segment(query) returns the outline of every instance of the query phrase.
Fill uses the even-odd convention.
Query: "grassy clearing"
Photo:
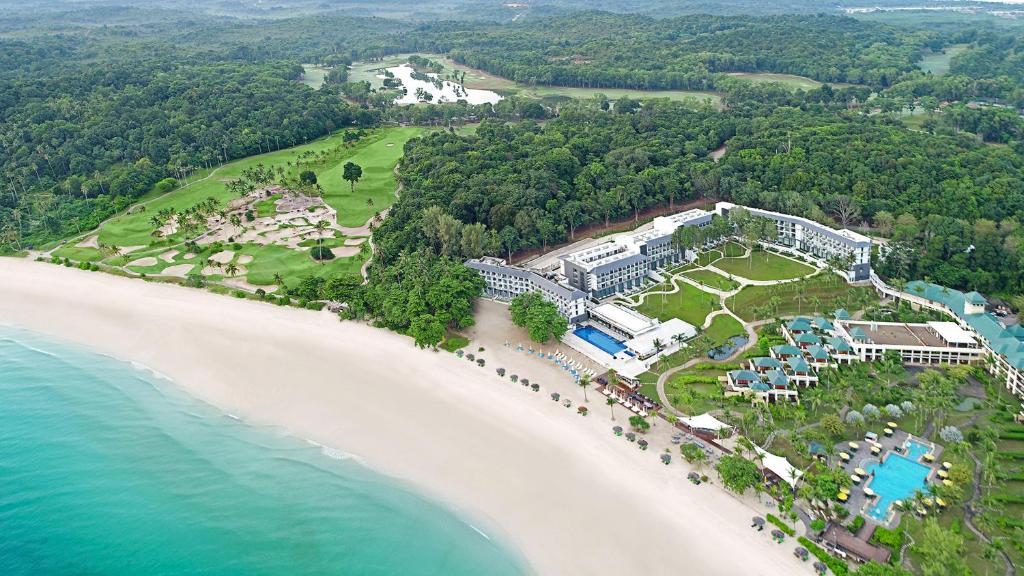
[[[678,318],[693,325],[700,327],[709,313],[720,308],[718,297],[710,294],[687,284],[679,283],[680,290],[672,294],[658,294],[648,296],[642,304],[635,309],[648,316],[655,317],[663,321],[673,318]],[[669,284],[660,284],[651,290],[667,290],[671,288]]]
[[[441,348],[449,352],[454,352],[469,345],[469,340],[463,336],[455,335],[450,335],[441,343]]]
[[[532,87],[518,86],[517,92],[521,95],[540,99],[549,98],[590,99],[601,94],[611,100],[627,97],[637,99],[667,98],[676,101],[685,101],[692,100],[702,103],[706,102],[716,107],[721,108],[721,96],[712,92],[673,90],[639,90],[612,88],[583,88],[552,86],[536,86]]]
[[[244,245],[239,254],[253,255],[253,261],[246,265],[248,270],[245,278],[251,285],[270,285],[274,283],[274,274],[280,274],[289,285],[306,276],[329,278],[345,274],[357,274],[366,258],[360,254],[347,258],[338,258],[322,263],[313,260],[308,252],[300,252],[286,247],[273,245],[267,246],[251,245]]]
[[[814,268],[803,263],[762,250],[755,250],[751,256],[743,258],[728,258],[715,262],[716,267],[732,275],[759,281],[764,280],[782,280],[798,278],[814,272]]]
[[[717,273],[707,270],[696,270],[683,273],[685,276],[710,287],[723,291],[731,291],[739,286],[738,282],[729,279]]]
[[[746,321],[765,319],[774,316],[790,316],[800,314],[826,313],[841,307],[853,312],[861,307],[856,303],[867,301],[874,303],[878,301],[871,288],[851,286],[836,276],[822,274],[805,280],[774,286],[748,286],[728,300],[727,304],[732,311]],[[778,303],[777,310],[771,315],[758,314],[761,309],[774,301]],[[802,288],[803,300],[796,298]]]
[[[746,247],[735,242],[728,242],[723,246],[721,251],[724,255],[724,257],[735,258],[743,256],[746,252]]]
[[[944,75],[949,71],[951,59],[968,48],[968,44],[956,44],[950,46],[939,52],[926,51],[923,55],[918,65],[921,70],[936,76]]]
[[[820,87],[822,83],[806,77],[787,74],[761,73],[733,72],[726,75],[754,82],[764,83],[768,82],[775,83],[779,83],[791,88],[796,89],[810,90]]]
[[[304,70],[302,83],[314,89],[319,89],[323,84],[326,76],[330,69],[314,64],[302,64]]]

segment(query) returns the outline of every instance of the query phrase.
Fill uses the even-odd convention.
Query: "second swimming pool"
[[[880,521],[885,520],[893,503],[898,500],[908,500],[918,491],[927,492],[926,481],[931,469],[917,461],[922,455],[930,451],[930,446],[912,440],[907,443],[907,457],[891,451],[883,463],[875,463],[867,465],[866,472],[875,474],[869,485],[877,495],[877,501],[868,509],[868,516]]]
[[[614,356],[627,348],[621,342],[610,335],[592,326],[585,326],[574,330],[573,333],[585,341],[597,347],[612,356]]]

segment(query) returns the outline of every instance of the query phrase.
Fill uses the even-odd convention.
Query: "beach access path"
[[[353,455],[372,469],[408,482],[414,489],[450,505],[472,525],[518,550],[537,574],[626,574],[777,575],[812,574],[812,567],[793,558],[791,542],[781,545],[749,528],[751,515],[768,513],[714,485],[695,486],[685,481],[686,465],[678,458],[669,466],[610,433],[611,419],[595,406],[591,416],[581,417],[547,398],[548,388],[536,394],[495,375],[498,359],[482,354],[489,361],[484,369],[448,353],[418,350],[407,337],[353,322],[341,322],[334,315],[215,295],[199,290],[16,259],[0,258],[0,320],[143,365],[168,376],[190,393],[253,424],[272,426]],[[556,375],[534,377],[546,386]]]

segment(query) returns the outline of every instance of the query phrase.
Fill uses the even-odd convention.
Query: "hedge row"
[[[845,561],[835,557],[830,554],[813,542],[805,537],[800,536],[797,540],[831,570],[834,575],[839,576],[846,576],[850,574],[849,568]]]
[[[777,526],[778,528],[791,537],[795,536],[795,530],[789,526],[779,518],[770,513],[766,515],[768,521]]]

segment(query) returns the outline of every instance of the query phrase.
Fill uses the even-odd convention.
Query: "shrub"
[[[955,426],[950,425],[942,428],[939,433],[940,438],[944,441],[950,444],[954,444],[962,442],[964,439],[962,432]]]
[[[311,301],[306,304],[305,308],[311,310],[317,311],[322,310],[325,305],[324,302],[315,301]]]
[[[894,404],[887,404],[884,409],[886,415],[892,418],[900,418],[904,415],[902,409],[898,406]]]
[[[859,412],[855,410],[850,410],[846,416],[846,423],[856,426],[860,426],[865,423],[865,419],[864,415]]]
[[[770,513],[766,515],[767,520],[778,527],[778,528],[791,537],[795,536],[795,530],[787,524],[780,519],[774,515]]]
[[[865,522],[864,518],[858,515],[847,525],[847,529],[853,534],[856,534],[863,526]]]
[[[881,415],[880,411],[875,405],[868,403],[870,404],[865,404],[862,410],[862,413],[866,419],[875,420],[879,419]]]
[[[246,298],[246,292],[245,292],[241,290],[237,290],[232,294],[237,298],[243,299]]]
[[[830,569],[835,576],[847,576],[850,572],[846,562],[829,554],[815,543],[805,537],[801,536],[797,541]]]
[[[916,406],[911,401],[908,400],[901,402],[900,406],[904,414],[910,414],[916,410]]]
[[[822,519],[819,518],[812,521],[810,525],[811,530],[815,532],[820,532],[824,530],[826,526],[826,522]]]
[[[265,289],[259,288],[255,291],[255,295],[262,300],[263,299],[265,298],[267,293],[266,293]]]
[[[325,246],[314,246],[310,251],[310,255],[314,260],[323,261],[332,260],[335,256],[331,249]]]

